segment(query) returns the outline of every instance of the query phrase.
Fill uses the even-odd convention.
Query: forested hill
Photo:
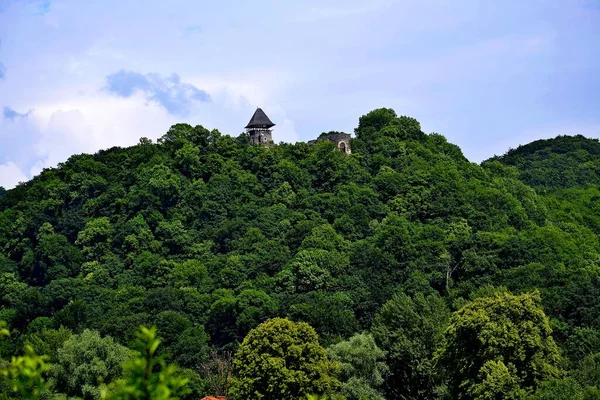
[[[538,140],[511,150],[502,156],[491,158],[505,164],[517,167],[519,171],[520,179],[529,185],[538,189],[547,190],[570,188],[592,184],[596,185],[600,184],[600,142],[596,139],[589,139],[577,134],[577,136],[559,136],[553,139]]]
[[[510,391],[512,398],[554,398],[551,390],[571,390],[571,397],[596,390],[594,376],[575,380],[600,365],[600,213],[590,209],[597,189],[598,143],[579,137],[536,142],[479,165],[469,162],[457,147],[438,134],[425,134],[416,120],[381,108],[360,118],[348,157],[329,142],[283,144],[267,148],[250,145],[248,136],[231,137],[197,126],[175,124],[156,144],[145,138],[131,148],[112,148],[93,155],[78,155],[5,193],[0,199],[0,320],[6,321],[11,337],[0,341],[0,358],[21,354],[26,343],[54,365],[43,375],[49,384],[44,390],[72,397],[99,398],[101,383],[117,382],[139,326],[157,326],[161,341],[159,353],[182,369],[190,379],[190,400],[227,389],[214,383],[212,372],[227,362],[225,349],[235,352],[249,332],[270,318],[283,317],[312,326],[332,360],[340,363],[318,380],[315,376],[268,398],[287,399],[290,394],[335,392],[348,398],[431,399],[439,398],[492,399]],[[244,381],[245,350],[238,352],[230,398],[247,399],[242,393],[261,393],[260,367],[252,367],[253,380]],[[549,188],[588,185],[582,192],[557,195],[534,190],[530,185]]]

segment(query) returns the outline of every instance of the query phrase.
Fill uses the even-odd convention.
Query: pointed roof
[[[250,120],[248,124],[245,128],[270,128],[276,125],[268,118],[268,117],[261,108],[257,108],[257,109]]]

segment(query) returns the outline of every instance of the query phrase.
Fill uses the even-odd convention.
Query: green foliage
[[[380,391],[384,381],[384,376],[388,373],[388,368],[384,361],[385,359],[385,354],[382,350],[378,348],[373,338],[370,334],[363,333],[355,335],[347,341],[338,343],[329,347],[327,351],[331,360],[340,364],[341,370],[341,393],[349,400],[375,399],[380,400],[384,399]]]
[[[511,397],[517,399],[536,389],[542,381],[549,380],[560,376],[559,363],[559,350],[551,336],[550,324],[540,305],[540,297],[538,293],[518,295],[506,293],[498,293],[491,297],[481,297],[464,306],[453,315],[447,328],[437,358],[446,369],[449,377],[449,391],[454,398],[477,399],[500,398],[505,393],[509,393]]]
[[[156,327],[149,328],[141,327],[138,333],[138,339],[136,343],[137,353],[136,357],[124,364],[124,377],[103,390],[103,398],[111,400],[158,400],[179,399],[181,395],[185,394],[185,386],[189,379],[182,377],[178,368],[172,364],[166,364],[162,358],[155,355],[157,349],[160,343],[156,336]]]
[[[234,377],[231,382],[230,395],[233,399],[242,399],[257,398],[286,400],[302,398],[310,394],[325,394],[336,391],[340,385],[336,377],[340,367],[327,359],[326,352],[319,344],[316,332],[306,323],[295,323],[286,319],[276,318],[264,322],[248,334],[235,355],[233,362],[233,371]]]
[[[247,334],[269,318],[286,317],[312,325],[325,345],[345,342],[358,333],[370,330],[389,367],[382,389],[387,398],[434,398],[445,395],[447,381],[454,379],[456,368],[444,373],[437,368],[432,354],[446,325],[450,305],[458,308],[477,298],[495,296],[500,286],[519,294],[539,290],[541,304],[551,321],[554,337],[564,356],[562,365],[570,378],[589,374],[580,361],[600,351],[600,239],[599,141],[576,136],[537,141],[478,165],[466,159],[459,148],[437,133],[424,134],[418,121],[382,107],[361,117],[351,143],[352,155],[345,155],[329,142],[285,144],[265,148],[251,145],[247,134],[234,138],[200,126],[177,124],[155,143],[143,137],[135,147],[106,149],[92,155],[76,155],[9,191],[0,190],[0,319],[6,321],[12,336],[0,342],[0,357],[18,357],[26,343],[58,365],[58,352],[71,336],[89,329],[125,347],[132,342],[140,325],[158,324],[163,342],[157,355],[186,369],[195,397],[217,375],[210,354],[234,352]],[[472,375],[481,386],[467,396],[505,392],[514,397],[534,389],[517,364],[495,357],[484,358]],[[363,380],[341,377],[348,393],[364,390]],[[598,386],[578,381],[586,397]],[[228,379],[215,378],[219,392],[225,393]],[[202,378],[192,371],[213,371]],[[535,377],[550,382],[563,378]],[[62,383],[53,390],[68,392]],[[117,365],[111,376],[121,376]]]
[[[107,217],[103,217],[89,221],[83,230],[79,232],[75,244],[82,247],[82,252],[88,260],[98,260],[105,255],[106,255],[110,248],[113,233],[110,221]]]
[[[383,108],[379,108],[381,109],[374,110],[363,116],[359,120],[359,125],[356,131],[357,137],[363,140],[365,136],[372,132],[376,132],[380,131],[391,123],[397,116],[394,110]]]
[[[413,297],[403,294],[393,296],[382,308],[375,318],[371,330],[378,346],[387,353],[386,362],[390,369],[389,373],[386,377],[385,390],[389,398],[409,399],[434,398],[443,392],[444,377],[438,373],[433,358],[435,349],[442,337],[449,315],[449,311],[443,300],[436,294],[425,296],[419,293]]]
[[[478,383],[469,387],[466,394],[465,398],[471,398],[479,400],[499,400],[503,399],[510,400],[519,400],[525,398],[527,392],[521,387],[521,383],[518,375],[517,375],[515,366],[510,363],[508,368],[503,361],[487,361],[481,368],[477,377]]]
[[[173,269],[170,275],[170,279],[174,287],[193,287],[202,290],[207,290],[210,286],[210,281],[206,267],[197,260],[189,260],[182,263],[178,263]]]
[[[131,351],[115,342],[111,337],[101,337],[97,331],[84,330],[81,334],[71,336],[58,351],[57,361],[50,369],[49,374],[53,381],[55,390],[68,395],[85,399],[100,399],[100,384],[109,384],[121,376],[123,372],[121,366],[132,356]]]
[[[579,186],[584,186],[591,183],[600,184],[599,172],[600,168],[600,142],[596,139],[588,139],[580,135],[574,136],[559,136],[553,139],[546,139],[538,140],[511,150],[502,156],[493,158],[507,165],[516,166],[522,181],[535,188],[542,190],[549,190]]]
[[[581,361],[578,367],[577,374],[577,378],[582,385],[589,386],[595,386],[600,388],[600,353],[596,353],[588,356]]]
[[[209,320],[208,324],[211,330],[213,341],[222,345],[236,341],[241,341],[252,328],[257,326],[262,322],[275,315],[278,307],[275,301],[262,290],[250,289],[245,289],[238,295],[234,297],[230,291],[223,291],[220,293],[214,293],[216,298],[210,309]]]
[[[178,334],[176,340],[169,348],[173,359],[179,366],[196,370],[207,360],[208,354],[208,346],[209,338],[202,326],[193,326],[187,328]]]
[[[310,394],[305,397],[309,400],[342,400],[346,399],[343,396],[334,394],[330,395],[310,395]]]
[[[44,354],[49,356],[52,363],[56,362],[58,358],[58,353],[60,349],[62,349],[64,343],[72,336],[72,332],[68,329],[62,326],[59,329],[45,328],[38,332],[34,332],[24,336],[24,342],[32,347],[37,354]],[[35,321],[27,328],[29,330]]]
[[[38,356],[30,345],[25,345],[25,354],[22,356],[14,356],[10,362],[5,362],[0,359],[0,378],[5,377],[9,382],[0,382],[0,389],[4,388],[18,394],[19,399],[32,400],[39,399],[48,385],[44,378],[44,374],[50,366],[47,362],[48,356]],[[9,330],[5,328],[6,322],[0,320],[0,341],[10,335]],[[0,399],[10,399],[9,393],[0,393]]]
[[[571,378],[566,378],[559,380],[554,380],[543,383],[533,396],[529,397],[529,399],[534,400],[590,400],[593,398],[584,395],[584,391],[577,381]]]
[[[12,390],[19,394],[19,399],[39,399],[47,386],[44,378],[44,374],[49,368],[46,356],[38,356],[31,346],[25,346],[25,355],[12,358],[10,364],[0,370],[2,374],[8,377],[12,385]]]

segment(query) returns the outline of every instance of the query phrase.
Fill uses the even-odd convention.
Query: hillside
[[[506,165],[514,166],[518,168],[521,181],[535,188],[548,191],[556,189],[579,187],[591,184],[600,185],[600,142],[596,139],[589,139],[577,134],[577,136],[559,136],[553,139],[539,140],[520,146],[516,149],[512,149],[502,156],[490,159],[499,161]]]
[[[235,351],[250,331],[269,318],[280,317],[306,322],[316,330],[320,344],[336,355],[337,347],[361,332],[372,333],[385,367],[382,379],[360,384],[388,399],[453,398],[458,367],[441,352],[439,364],[434,353],[447,326],[456,322],[462,307],[487,307],[485,301],[507,291],[517,294],[531,293],[531,301],[548,316],[553,337],[563,354],[560,362],[545,353],[549,364],[562,370],[538,376],[534,383],[509,379],[523,397],[532,395],[543,380],[558,386],[572,383],[558,378],[581,371],[579,361],[600,352],[600,214],[580,207],[598,199],[600,143],[579,136],[533,142],[479,166],[466,160],[460,149],[438,134],[425,134],[415,119],[397,116],[392,109],[378,109],[361,117],[352,142],[352,155],[347,156],[329,142],[282,144],[268,148],[250,145],[247,135],[234,138],[200,126],[176,124],[156,143],[142,137],[138,145],[76,156],[0,196],[0,320],[6,321],[12,336],[0,343],[0,358],[16,355],[27,342],[64,372],[49,371],[50,391],[80,398],[82,381],[72,385],[62,378],[70,368],[59,350],[69,338],[90,329],[120,345],[131,347],[139,326],[157,325],[162,355],[185,370],[192,381],[193,393],[186,398],[200,398],[213,388],[207,369],[214,368],[215,352]],[[546,194],[546,190],[581,186],[586,194]],[[342,393],[350,400],[354,394],[346,385],[350,371],[341,370]],[[98,398],[97,383],[92,381],[89,398]],[[594,382],[573,383],[594,390]],[[515,373],[510,363],[505,376]]]

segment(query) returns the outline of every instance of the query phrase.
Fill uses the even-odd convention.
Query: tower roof
[[[276,125],[268,118],[268,117],[261,108],[257,108],[257,109],[250,120],[248,124],[245,128],[270,128]]]

